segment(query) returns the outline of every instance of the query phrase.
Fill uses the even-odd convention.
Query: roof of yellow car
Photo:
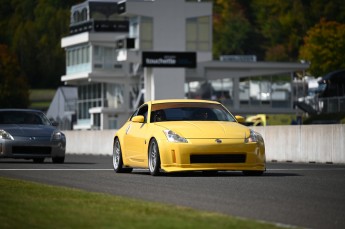
[[[154,100],[146,102],[149,103],[151,102],[153,104],[163,103],[180,102],[195,102],[208,103],[212,103],[217,104],[220,102],[208,100],[189,99],[166,99],[164,100]]]

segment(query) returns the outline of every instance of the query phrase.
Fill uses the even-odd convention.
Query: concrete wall
[[[84,154],[107,155],[112,155],[113,137],[115,133],[115,130],[78,130],[76,131],[62,131],[65,133],[67,141],[66,146],[66,153],[75,154]]]
[[[345,163],[345,125],[303,125],[299,126],[277,126],[253,127],[253,130],[261,133],[265,141],[267,161],[281,161],[304,162],[329,163]]]
[[[273,161],[285,162],[287,161],[296,162],[335,163],[345,163],[345,125],[303,125],[299,126],[278,126],[252,127],[252,129],[262,134],[265,141],[266,149],[266,155],[267,161]],[[102,131],[65,131],[67,142],[67,154],[87,154],[110,155],[112,154],[113,137],[116,130],[104,130]]]

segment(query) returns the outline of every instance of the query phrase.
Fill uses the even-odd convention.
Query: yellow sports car
[[[196,171],[204,171],[208,172],[229,170],[242,171],[246,175],[262,175],[266,169],[265,162],[265,148],[263,139],[260,134],[237,122],[240,116],[235,117],[221,104],[214,101],[180,99],[182,100],[159,100],[146,102],[135,111],[124,125],[115,133],[113,145],[113,165],[115,172],[131,172],[133,168],[148,168],[151,175],[157,175],[161,172]]]

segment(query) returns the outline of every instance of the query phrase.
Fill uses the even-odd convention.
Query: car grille
[[[51,152],[51,147],[47,147],[31,146],[13,146],[12,149],[12,153],[15,154],[25,154],[29,155],[33,154],[38,155],[49,155]]]
[[[244,163],[246,160],[246,154],[240,153],[242,154],[220,154],[200,155],[190,155],[190,163]]]

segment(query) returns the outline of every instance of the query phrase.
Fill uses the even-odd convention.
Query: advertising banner
[[[142,63],[143,67],[168,67],[187,68],[196,68],[196,53],[194,52],[143,52],[142,55]]]

